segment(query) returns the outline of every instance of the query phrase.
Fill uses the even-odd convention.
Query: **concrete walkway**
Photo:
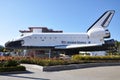
[[[27,71],[29,71],[25,73],[11,74],[4,74],[0,75],[0,80],[120,80],[120,66],[110,66],[104,67],[106,66],[102,67],[104,66],[98,67],[87,68],[72,70],[61,71],[51,72],[45,72],[41,71],[41,67],[32,65],[27,65],[26,68],[27,66]]]

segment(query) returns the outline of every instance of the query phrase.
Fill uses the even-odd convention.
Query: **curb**
[[[108,66],[120,66],[120,63],[87,63],[83,64],[77,64],[65,65],[53,66],[49,66],[43,67],[43,71],[49,72],[52,71],[57,71],[68,70],[79,69],[88,68],[95,67],[99,67],[103,66],[101,67]]]
[[[94,67],[98,67],[111,66],[120,66],[120,63],[86,63],[82,64],[76,64],[64,65],[50,66],[42,66],[30,64],[20,64],[26,67],[27,68],[38,69],[38,70],[47,72],[58,71],[69,70],[78,69],[89,68]]]

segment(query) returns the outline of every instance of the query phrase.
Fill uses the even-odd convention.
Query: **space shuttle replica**
[[[23,33],[21,37],[17,39],[10,41],[6,42],[5,46],[8,48],[10,48],[17,49],[15,48],[22,49],[26,48],[29,49],[49,49],[53,51],[58,51],[60,50],[65,51],[71,54],[74,53],[78,53],[80,51],[105,51],[110,49],[110,47],[114,46],[114,41],[113,39],[109,40],[106,38],[110,38],[110,33],[107,27],[109,24],[115,12],[114,10],[108,10],[88,29],[86,33],[64,33],[61,31],[54,31],[50,29],[38,28],[39,27],[34,28],[30,28],[30,31],[20,31]],[[25,33],[26,32],[28,33]],[[106,39],[108,40],[105,40]]]

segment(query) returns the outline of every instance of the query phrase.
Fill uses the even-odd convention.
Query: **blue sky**
[[[115,10],[116,13],[115,14],[108,28],[110,30],[111,34],[111,38],[120,41],[120,35],[119,37],[120,31],[119,29],[120,23],[120,0],[0,0],[0,44],[3,45],[4,45],[4,43],[16,37],[20,36],[19,30],[25,30],[29,28],[27,27],[39,26],[46,27],[57,30],[62,30],[65,32],[85,32],[105,11],[110,10]]]

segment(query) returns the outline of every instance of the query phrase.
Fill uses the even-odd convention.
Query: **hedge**
[[[55,60],[55,58],[49,59],[50,58],[46,58],[42,59],[44,58],[32,57],[5,57],[7,58],[3,57],[3,59],[1,56],[2,61],[1,59],[0,67],[1,66],[3,65],[3,62],[6,62],[4,63],[4,67],[8,67],[9,65],[9,67],[19,65],[20,63],[35,64],[43,66],[48,66],[63,65],[73,64],[88,63],[97,63],[104,62],[102,63],[109,62],[120,62],[120,56],[85,56],[77,55],[73,55],[70,60],[56,58]]]
[[[74,55],[73,57],[72,55],[72,60],[78,60],[76,61],[81,60],[120,60],[120,56],[84,56],[78,55]]]
[[[0,61],[0,72],[6,72],[19,71],[25,71],[27,69],[23,66],[20,66],[20,64],[17,60],[13,60],[9,59],[11,60],[4,60]]]
[[[83,56],[79,55],[75,55],[71,57],[73,58],[71,59],[73,63],[98,63],[103,62],[101,63],[110,62],[120,62],[120,56]]]
[[[35,58],[31,58],[33,57],[29,58],[23,57],[22,59],[21,57],[20,63],[34,64],[40,65],[43,66],[48,66],[61,65],[65,65],[69,63],[65,60],[57,59],[47,59]]]

